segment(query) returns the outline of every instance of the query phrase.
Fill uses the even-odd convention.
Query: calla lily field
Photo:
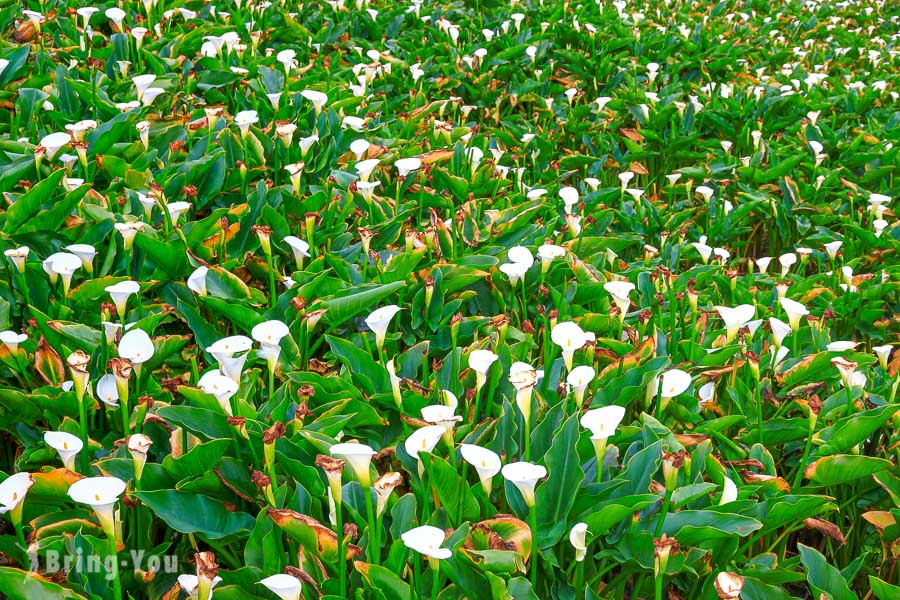
[[[417,600],[789,600],[895,600],[900,598],[900,352],[900,223],[892,209],[900,187],[900,4],[886,0],[399,0],[24,0],[0,4],[0,598],[63,600]]]

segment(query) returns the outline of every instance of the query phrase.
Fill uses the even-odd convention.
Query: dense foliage
[[[0,598],[430,599],[900,599],[900,446],[896,358],[900,228],[891,207],[900,147],[900,4],[882,0],[564,1],[462,2],[348,0],[263,2],[0,0],[0,250],[0,554]]]

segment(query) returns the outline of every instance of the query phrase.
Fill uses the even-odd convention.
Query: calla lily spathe
[[[31,473],[21,472],[12,475],[4,480],[0,485],[0,515],[10,513],[14,523],[20,523],[21,519],[23,504],[26,496],[29,490],[34,484],[34,478]]]
[[[779,300],[781,305],[788,317],[791,329],[796,332],[800,327],[800,321],[802,317],[809,315],[809,312],[803,304],[789,298],[784,297]]]
[[[75,471],[75,459],[78,454],[83,448],[83,441],[78,437],[65,431],[46,431],[43,437],[45,443],[52,448],[56,450],[65,468],[71,471]]]
[[[588,532],[587,529],[587,524],[583,522],[579,522],[571,528],[569,535],[569,540],[575,551],[575,558],[576,562],[582,562],[586,556],[587,552],[586,536]]]
[[[346,460],[350,465],[356,477],[365,488],[371,486],[370,464],[375,452],[371,447],[365,444],[348,442],[332,445],[328,452],[333,456]]]
[[[128,360],[136,366],[140,365],[153,357],[155,350],[153,343],[149,335],[141,329],[135,328],[125,333],[119,341],[118,350],[119,356]]]
[[[527,506],[530,508],[535,505],[535,487],[538,481],[547,476],[547,470],[544,466],[522,461],[505,465],[501,470],[503,477],[515,485],[521,494]]]
[[[494,451],[472,444],[462,444],[460,448],[462,458],[476,469],[482,486],[486,494],[490,497],[492,479],[501,469],[501,459]]]
[[[393,318],[402,309],[396,305],[389,305],[380,308],[374,311],[365,319],[365,323],[375,335],[376,339],[376,345],[379,351],[383,348],[388,326]]]
[[[443,560],[450,558],[453,552],[449,549],[441,547],[444,541],[445,535],[444,530],[430,525],[424,525],[401,534],[401,538],[404,544],[409,548],[425,556],[430,559]]]
[[[258,582],[276,595],[282,600],[300,600],[302,589],[302,582],[297,578],[293,576],[285,574],[276,574]]]
[[[726,327],[726,343],[730,343],[733,341],[740,329],[744,327],[755,315],[755,309],[754,305],[744,304],[733,308],[725,306],[716,306],[715,309],[724,322]]]
[[[476,349],[469,354],[468,361],[469,366],[476,374],[476,390],[480,390],[485,385],[487,378],[487,374],[492,364],[498,360],[499,356],[490,350],[482,349]]]
[[[571,371],[575,351],[583,347],[588,341],[588,335],[584,332],[580,326],[573,322],[560,322],[551,330],[551,340],[562,349],[562,353],[567,371]]]
[[[104,531],[110,539],[115,539],[115,514],[114,507],[119,498],[126,488],[125,482],[115,477],[88,477],[73,483],[68,490],[68,496],[77,503],[86,504],[92,507]]]

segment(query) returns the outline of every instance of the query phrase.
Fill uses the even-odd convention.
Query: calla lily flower
[[[355,164],[355,168],[359,177],[361,182],[368,182],[375,168],[380,164],[380,160],[376,158],[359,161]]]
[[[591,432],[591,440],[604,441],[613,435],[624,417],[626,411],[624,407],[615,405],[611,405],[589,410],[581,417],[580,424]]]
[[[791,329],[796,332],[800,327],[800,319],[805,316],[809,315],[809,312],[803,304],[783,296],[779,301],[782,307],[787,314]]]
[[[113,227],[122,235],[124,243],[124,249],[127,251],[132,248],[134,239],[139,231],[143,228],[144,223],[142,222],[131,221],[133,222],[117,223]]]
[[[68,488],[68,496],[76,502],[88,505],[92,507],[106,535],[111,539],[115,539],[115,533],[116,529],[114,507],[119,498],[126,488],[126,483],[117,477],[88,477],[75,482]]]
[[[562,353],[567,371],[571,371],[575,351],[581,348],[588,342],[588,335],[575,322],[560,322],[551,330],[551,341],[562,348]]]
[[[740,329],[744,327],[755,316],[755,308],[753,305],[745,304],[734,308],[723,306],[716,306],[715,308],[724,322],[726,327],[726,343],[730,343],[733,341]]]
[[[419,170],[421,167],[422,163],[421,159],[414,157],[401,159],[394,162],[394,166],[398,171],[399,177],[403,178],[407,177],[409,173]]]
[[[93,246],[86,244],[73,244],[65,247],[65,249],[75,255],[81,260],[83,267],[89,275],[93,273],[93,260],[97,253],[97,252]]]
[[[186,283],[189,289],[200,296],[207,296],[207,290],[206,279],[209,271],[208,267],[201,265],[195,269],[187,279]]]
[[[736,600],[740,598],[744,585],[745,581],[744,577],[736,573],[723,571],[718,573],[715,579],[714,584],[715,589],[720,599],[727,600]]]
[[[663,373],[660,394],[663,399],[670,399],[675,397],[687,390],[691,383],[691,378],[689,374],[679,369],[673,369]]]
[[[795,264],[796,264],[798,259],[796,253],[787,253],[779,256],[779,262],[782,268],[781,272],[781,276],[784,277],[790,272],[790,268]]]
[[[72,277],[77,270],[83,266],[80,258],[73,254],[60,252],[52,255],[43,263],[44,268],[50,276],[51,283],[55,283],[56,277],[61,278],[63,285],[63,293],[67,295],[71,286]]]
[[[295,236],[287,236],[282,240],[291,248],[298,270],[302,270],[304,259],[310,257],[309,251],[310,247],[309,243]]]
[[[522,246],[517,246],[510,248],[507,254],[509,260],[515,263],[523,265],[528,269],[534,264],[534,258],[530,250]]]
[[[575,395],[576,406],[582,406],[584,399],[584,394],[587,387],[593,380],[596,375],[594,368],[587,365],[581,365],[570,371],[567,377],[567,383],[572,389]]]
[[[788,324],[775,317],[770,317],[769,322],[776,348],[781,346],[785,337],[787,337],[792,331],[792,327]]]
[[[276,574],[258,582],[276,595],[282,600],[299,600],[301,596],[302,584],[300,580],[293,576],[285,574]]]
[[[839,340],[837,341],[830,342],[826,345],[826,349],[831,352],[843,352],[854,349],[858,344],[857,342],[848,341],[844,340]]]
[[[462,416],[454,414],[455,408],[442,404],[440,405],[432,405],[426,406],[421,409],[422,419],[427,422],[434,425],[439,425],[445,429],[445,438],[447,432],[451,432],[457,422],[462,421]],[[452,436],[449,440],[452,446]]]
[[[511,262],[513,263],[503,263],[497,268],[508,277],[511,285],[516,286],[521,279],[525,276],[529,267],[522,263]]]
[[[4,255],[13,263],[19,273],[24,273],[25,269],[25,265],[30,249],[26,246],[22,246],[20,247],[4,251]]]
[[[543,244],[538,249],[537,256],[541,261],[542,274],[548,271],[553,260],[565,257],[567,251],[562,246],[551,244]]]
[[[281,339],[289,335],[290,332],[286,324],[278,320],[270,320],[257,324],[251,331],[251,336],[261,345],[258,355],[266,359],[269,367],[270,371],[274,371],[276,365],[280,354],[280,343]]]
[[[329,450],[330,455],[346,460],[350,465],[356,477],[363,487],[370,487],[371,483],[370,468],[371,460],[375,453],[371,447],[365,444],[355,443],[349,442],[332,445]]]
[[[843,244],[843,242],[839,240],[824,244],[826,252],[831,260],[835,260],[838,252]]]
[[[0,332],[0,343],[4,344],[7,349],[12,355],[17,353],[19,344],[27,340],[28,338],[27,334],[13,332],[15,331],[8,330]]]
[[[626,281],[610,281],[604,284],[604,289],[612,296],[615,303],[619,310],[620,321],[624,321],[625,316],[631,304],[630,293],[635,289],[635,285]]]
[[[571,213],[572,207],[578,204],[580,197],[577,189],[571,186],[567,186],[560,189],[558,193],[561,199],[563,200],[566,213]]]
[[[465,460],[475,468],[478,474],[482,486],[486,494],[490,497],[492,478],[501,470],[501,459],[496,453],[488,449],[472,444],[462,444],[460,448],[462,457]]]
[[[487,374],[492,364],[498,360],[499,356],[491,351],[483,349],[476,349],[469,354],[468,361],[469,366],[476,374],[476,390],[480,390],[485,385],[487,378]]]
[[[375,335],[376,339],[376,345],[379,351],[382,350],[386,336],[387,329],[391,321],[394,317],[401,309],[398,305],[389,305],[380,308],[374,311],[365,319],[365,323]]]
[[[887,370],[890,357],[893,350],[893,346],[889,345],[882,345],[880,346],[876,346],[872,348],[878,359],[880,365],[883,370]]]
[[[527,506],[531,509],[535,504],[535,496],[534,492],[537,482],[548,474],[545,467],[527,462],[522,461],[505,465],[501,470],[503,477],[515,485],[521,494]]]
[[[363,156],[367,154],[370,144],[367,140],[363,139],[358,139],[351,142],[350,146],[350,150],[355,156],[357,162],[361,161]]]
[[[579,522],[571,528],[569,535],[569,540],[575,550],[575,560],[579,562],[583,561],[587,553],[586,534],[587,536],[587,524],[583,522]]]
[[[444,530],[430,525],[424,525],[408,531],[402,534],[401,538],[403,542],[408,548],[417,552],[425,556],[431,560],[442,560],[450,558],[453,552],[449,549],[440,547],[444,542],[445,535]]]
[[[140,289],[140,284],[134,281],[126,280],[104,288],[107,293],[109,293],[116,307],[120,319],[124,321],[128,298],[132,295],[139,293]]]
[[[738,490],[734,482],[729,477],[724,477],[722,494],[719,503],[720,505],[729,503],[737,500]]]
[[[97,381],[95,393],[98,399],[106,405],[110,407],[118,407],[120,397],[116,379],[114,374],[106,374]]]
[[[300,95],[312,103],[316,114],[320,113],[328,100],[328,96],[324,93],[313,90],[305,90],[300,93]]]
[[[52,161],[59,150],[71,142],[71,137],[69,133],[60,132],[56,132],[43,137],[40,142],[40,146],[45,148],[48,161]]]
[[[234,416],[232,408],[229,400],[237,393],[239,386],[232,378],[224,375],[217,369],[213,369],[203,375],[198,382],[198,387],[206,393],[214,396],[219,403],[222,409],[230,416]]]
[[[251,126],[259,122],[258,112],[254,110],[245,110],[237,113],[234,118],[234,122],[238,126],[241,136],[245,138],[248,134]]]
[[[12,475],[4,480],[0,485],[0,515],[9,513],[14,526],[18,528],[21,526],[24,500],[28,492],[35,482],[32,473],[21,472]]]
[[[422,452],[428,454],[432,453],[434,449],[444,434],[446,430],[442,425],[430,425],[415,430],[405,441],[404,448],[408,454],[418,460],[418,467],[420,477],[424,471],[424,466],[419,455]]]
[[[154,356],[155,350],[153,343],[149,335],[141,329],[136,328],[130,330],[123,335],[119,342],[118,349],[119,356],[128,360],[137,367]]]

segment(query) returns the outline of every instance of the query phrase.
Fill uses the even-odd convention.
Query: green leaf
[[[807,568],[807,581],[817,597],[821,594],[826,594],[827,598],[834,600],[858,600],[858,596],[852,592],[848,584],[841,575],[838,569],[828,563],[823,555],[816,550],[803,544],[798,544],[802,564]]]
[[[420,455],[427,471],[429,482],[433,487],[446,511],[450,516],[452,522],[457,523],[456,515],[460,516],[459,522],[477,520],[480,514],[478,503],[469,485],[460,478],[459,471],[437,456],[430,454],[426,456]]]
[[[59,192],[61,179],[65,173],[65,169],[57,169],[46,178],[41,181],[24,194],[16,199],[6,212],[4,229],[5,233],[14,233],[25,223],[34,217],[42,206],[50,205],[53,198]]]
[[[875,474],[893,467],[892,462],[881,458],[857,455],[836,455],[819,459],[807,466],[804,474],[812,483],[825,486],[831,486],[849,482]]]
[[[33,600],[39,598],[43,600],[85,600],[85,597],[59,585],[43,579],[37,574],[10,567],[0,567],[0,588],[4,597],[14,600]]]
[[[361,576],[364,582],[368,588],[379,591],[386,600],[410,600],[412,596],[409,585],[405,582],[396,574],[392,571],[384,567],[359,561],[354,561],[353,565],[356,570]]]
[[[552,444],[544,458],[548,471],[548,477],[535,492],[538,530],[537,548],[547,548],[557,543],[567,530],[567,518],[584,477],[575,447],[579,438],[579,415],[573,415],[564,422],[556,433]]]
[[[874,576],[869,575],[869,582],[873,595],[879,600],[895,600],[900,597],[900,587],[889,584]]]
[[[333,326],[340,325],[355,316],[364,312],[368,313],[374,310],[382,300],[407,285],[404,281],[397,281],[386,284],[367,288],[342,296],[338,295],[322,300],[321,305],[316,308],[323,308],[327,310],[323,317],[324,321]]]
[[[201,534],[210,539],[220,539],[227,536],[249,534],[255,524],[255,519],[247,513],[229,511],[223,503],[207,496],[173,490],[160,490],[134,493],[143,502],[161,519],[170,527],[176,531],[183,533]]]
[[[711,539],[736,536],[744,537],[762,528],[763,524],[756,519],[736,514],[718,512],[711,510],[684,510],[667,514],[663,528],[663,532],[678,539],[680,543],[690,546],[700,544]]]

